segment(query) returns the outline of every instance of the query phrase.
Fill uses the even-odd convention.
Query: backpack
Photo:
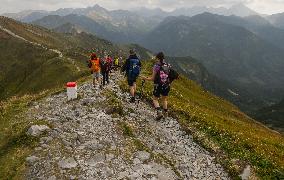
[[[114,63],[115,66],[119,66],[119,59],[117,58],[115,58]]]
[[[171,67],[170,69],[169,76],[169,80],[171,84],[174,80],[179,79],[179,73],[176,71]]]
[[[139,64],[140,64],[140,60],[138,59],[130,59],[129,62],[129,78],[137,78],[139,76],[141,68]]]
[[[93,72],[99,72],[100,70],[100,62],[99,58],[91,60],[90,61],[91,67],[90,67]]]
[[[107,58],[107,69],[105,70],[110,71],[112,67],[113,61],[111,58]]]
[[[111,59],[106,58],[102,58],[101,62],[102,70],[105,72],[107,72],[111,70],[111,66],[112,64]]]
[[[162,64],[164,65],[160,65],[160,67],[158,71],[156,76],[155,83],[156,83],[163,86],[167,86],[171,84],[175,79],[178,79],[179,75],[174,69],[172,69],[171,65],[166,63]]]

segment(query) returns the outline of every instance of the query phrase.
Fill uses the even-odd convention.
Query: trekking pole
[[[142,100],[143,96],[143,92],[145,84],[145,80],[142,80],[141,85],[140,98],[140,102]]]

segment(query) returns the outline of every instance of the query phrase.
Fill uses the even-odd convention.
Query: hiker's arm
[[[141,77],[143,80],[152,81],[156,80],[155,79],[156,73],[154,69],[151,77]]]

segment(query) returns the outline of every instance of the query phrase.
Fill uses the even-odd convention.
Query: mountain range
[[[73,9],[69,8],[65,9],[58,9],[58,10],[49,12],[45,11],[29,11],[16,14],[5,14],[3,15],[24,22],[32,23],[43,26],[47,28],[54,28],[61,25],[65,23],[70,23],[81,26],[85,31],[98,35],[114,42],[119,42],[126,43],[135,42],[141,36],[155,27],[161,20],[160,18],[148,18],[140,16],[133,12],[124,10],[117,10],[109,11],[103,8],[98,5],[92,7]],[[105,33],[100,33],[103,31]]]
[[[170,17],[165,20],[145,37],[141,44],[146,47],[155,52],[162,50],[166,52],[169,56],[191,56],[199,60],[208,70],[211,74],[215,75],[219,78],[230,82],[236,85],[246,89],[256,95],[270,99],[277,98],[279,94],[275,97],[270,97],[272,92],[275,96],[277,91],[281,93],[284,86],[284,73],[282,70],[284,66],[283,60],[284,52],[280,47],[275,46],[261,38],[257,35],[243,27],[234,25],[219,20],[214,14],[207,13],[191,17],[182,16],[178,17]]]
[[[277,14],[269,16],[258,14],[240,3],[229,8],[215,8],[201,7],[183,8],[168,12],[158,9],[137,8],[130,11],[124,10],[116,10],[110,11],[97,5],[92,7],[75,9],[67,8],[54,11],[25,11],[20,13],[4,14],[20,21],[30,23],[50,29],[55,34],[67,33],[71,37],[84,34],[85,38],[90,37],[102,38],[115,43],[133,43],[140,44],[134,46],[142,49],[142,55],[147,56],[146,50],[138,45],[142,45],[153,52],[163,51],[174,59],[169,59],[181,72],[200,84],[206,89],[217,95],[229,100],[240,107],[244,112],[255,112],[255,109],[275,103],[284,96],[283,72],[284,42],[283,14]],[[197,74],[191,74],[194,68],[199,69]]]
[[[144,57],[148,55],[144,49],[136,45],[127,45],[123,46],[114,44],[110,42],[92,35],[84,33],[73,32],[68,34],[57,33],[40,27],[28,24],[24,24],[5,17],[0,17],[0,70],[0,99],[6,99],[15,95],[22,95],[28,93],[36,93],[49,88],[60,86],[66,82],[75,80],[90,73],[86,65],[86,60],[88,60],[91,49],[101,55],[106,51],[112,55],[117,55],[119,54],[125,58],[127,56],[129,48],[136,48],[138,53],[143,49],[143,53]]]
[[[226,81],[217,77],[209,72],[205,66],[198,60],[191,57],[166,57],[166,61],[172,65],[177,71],[197,83],[201,86],[206,90],[214,94],[227,100],[238,106],[243,112],[249,113],[257,111],[259,107],[266,105],[265,101],[256,97],[251,93],[244,88],[237,86],[229,81]]]
[[[255,112],[254,117],[262,122],[267,125],[267,126],[277,130],[278,131],[284,133],[284,98],[282,101],[278,103],[271,106],[260,109],[259,110]]]
[[[265,17],[271,22],[269,23],[271,23],[275,26],[279,28],[284,29],[284,13],[277,13],[279,14],[274,14],[270,16]]]
[[[2,15],[24,22],[31,22],[40,19],[45,16],[50,15],[54,15],[65,16],[71,14],[84,15],[89,17],[98,18],[102,20],[109,19],[116,19],[113,15],[117,15],[117,12],[122,12],[129,15],[135,16],[134,14],[138,15],[142,17],[160,18],[164,18],[168,16],[178,16],[182,15],[189,16],[193,16],[207,12],[215,14],[230,16],[228,15],[234,15],[242,17],[253,15],[257,15],[258,13],[252,10],[244,5],[240,3],[236,4],[229,8],[221,7],[218,8],[202,6],[195,6],[187,8],[178,8],[170,12],[162,10],[161,8],[149,9],[144,7],[136,8],[131,9],[127,11],[125,10],[116,10],[110,11],[98,5],[94,5],[93,7],[81,8],[62,8],[55,11],[31,10],[24,11],[17,13],[6,13]],[[123,16],[117,16],[119,20]],[[127,18],[131,18],[130,16]]]

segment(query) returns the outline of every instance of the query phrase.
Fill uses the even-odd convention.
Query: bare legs
[[[136,83],[134,83],[133,86],[130,86],[130,93],[131,97],[134,97],[135,96],[136,88]]]
[[[93,85],[95,88],[98,82],[99,86],[101,81],[100,78],[93,78]]]
[[[166,110],[168,109],[168,102],[167,98],[168,100],[167,96],[162,96],[161,101],[162,101],[163,109]],[[154,96],[153,99],[153,103],[155,108],[160,108],[159,102],[159,98],[158,98]]]

